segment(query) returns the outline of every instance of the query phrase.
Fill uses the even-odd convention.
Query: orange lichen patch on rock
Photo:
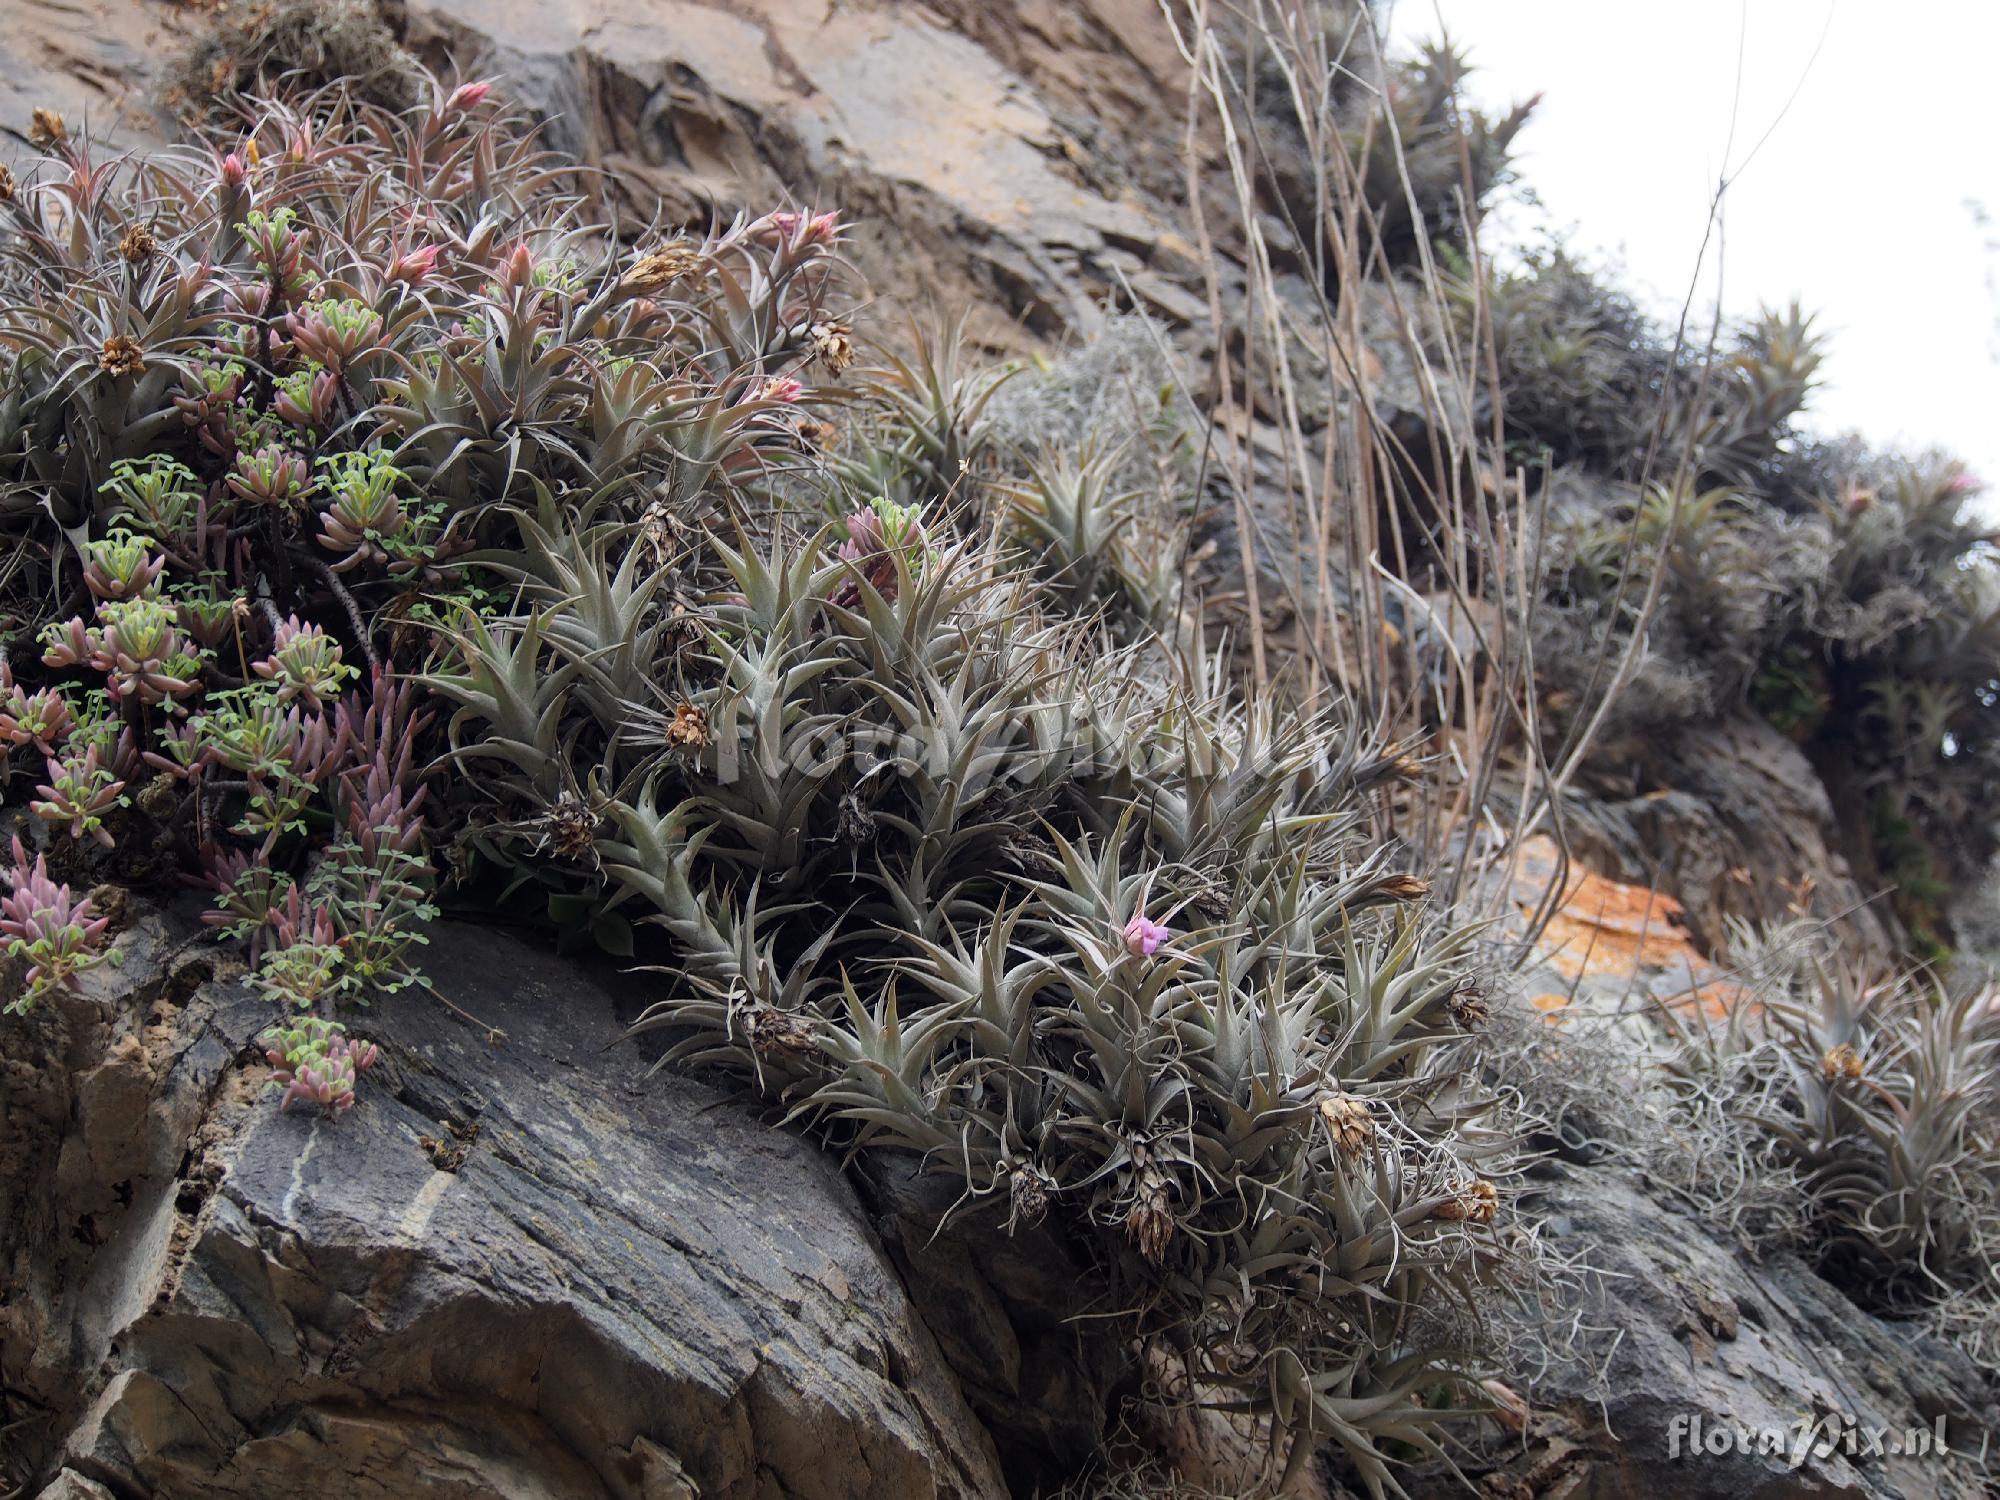
[[[1559,906],[1540,937],[1537,956],[1561,974],[1572,979],[1628,978],[1672,1006],[1696,1004],[1712,1019],[1725,1016],[1750,993],[1696,949],[1682,924],[1680,902],[1655,888],[1621,882],[1572,865]],[[1554,879],[1560,856],[1553,839],[1537,835],[1522,846],[1516,878],[1516,904],[1525,916],[1533,911]],[[1530,1004],[1552,1018],[1569,1004],[1568,996],[1545,994],[1534,997]]]

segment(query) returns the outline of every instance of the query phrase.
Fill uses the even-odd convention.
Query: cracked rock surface
[[[832,1159],[695,1082],[642,1078],[646,1062],[622,1037],[614,999],[579,967],[481,929],[444,927],[426,962],[455,1003],[506,1035],[502,1043],[421,994],[381,1002],[354,1026],[385,1049],[356,1110],[336,1123],[275,1109],[249,1041],[270,1019],[268,1005],[231,980],[206,977],[216,951],[173,919],[147,909],[122,937],[123,969],[95,971],[88,995],[8,1026],[9,1084],[37,1070],[45,1090],[9,1088],[0,1122],[10,1279],[0,1318],[0,1368],[18,1449],[49,1496],[620,1497],[982,1497],[1006,1494],[991,1446]]]

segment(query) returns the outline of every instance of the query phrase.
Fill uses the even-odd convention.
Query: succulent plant
[[[17,684],[5,660],[0,658],[0,776],[4,776],[8,750],[29,747],[46,757],[53,755],[72,727],[72,716],[68,702],[57,689],[44,688],[30,694]]]
[[[358,1079],[378,1060],[379,1050],[373,1043],[350,1041],[342,1024],[308,1016],[291,1025],[272,1028],[263,1035],[267,1057],[273,1069],[273,1083],[284,1085],[280,1107],[287,1110],[296,1102],[321,1109],[328,1118],[336,1118],[354,1106]],[[293,950],[299,953],[296,966],[309,969],[319,956],[309,951]]]
[[[44,821],[64,831],[72,840],[88,837],[109,849],[115,843],[104,822],[114,809],[125,805],[121,794],[126,784],[100,763],[100,749],[94,744],[47,759],[48,782],[35,788],[39,800],[30,803],[31,810]]]
[[[68,885],[54,882],[48,875],[45,856],[38,855],[31,865],[18,835],[12,841],[13,868],[0,874],[10,890],[0,901],[0,957],[27,965],[21,988],[5,1005],[8,1013],[24,1012],[54,990],[73,988],[77,976],[106,958],[102,945],[110,919],[96,914],[88,897],[74,898]]]
[[[162,455],[142,460],[122,459],[113,465],[112,475],[99,489],[122,508],[117,520],[170,547],[184,544],[201,521],[202,499],[195,474],[179,461]]]
[[[296,614],[277,626],[268,655],[252,664],[252,672],[275,687],[277,704],[286,704],[296,699],[308,709],[319,711],[340,694],[344,682],[358,675],[356,669],[343,663],[341,646],[316,625],[301,624]]]
[[[232,470],[224,479],[229,491],[241,502],[269,507],[282,511],[302,510],[314,488],[306,459],[297,452],[273,443],[239,453]]]
[[[326,298],[302,305],[287,315],[287,328],[297,354],[308,362],[308,372],[314,364],[336,380],[354,370],[379,343],[383,332],[383,318],[375,309],[353,299]]]

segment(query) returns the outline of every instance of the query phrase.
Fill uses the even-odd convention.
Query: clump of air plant
[[[235,128],[241,124],[234,103],[284,85],[337,85],[354,98],[393,112],[423,112],[427,100],[445,100],[447,94],[426,73],[369,0],[227,0],[204,11],[183,49],[167,61],[165,100],[184,119]]]
[[[119,168],[84,194],[67,155],[35,170],[101,207],[67,220],[101,268],[134,222],[156,234],[144,276],[118,272],[75,294],[36,235],[0,243],[0,346],[91,350],[111,328],[142,329],[156,367],[116,386],[101,378],[20,387],[21,430],[71,434],[60,473],[0,440],[0,486],[45,498],[0,514],[27,571],[0,575],[0,606],[45,646],[1,697],[10,748],[59,760],[36,811],[86,842],[65,856],[110,861],[91,845],[143,833],[215,897],[209,925],[251,948],[256,989],[293,1015],[267,1039],[287,1102],[340,1114],[374,1054],[335,1030],[342,1006],[411,986],[439,865],[460,901],[599,946],[666,976],[640,1026],[672,1030],[668,1061],[730,1071],[843,1153],[896,1153],[951,1180],[952,1218],[992,1208],[1010,1231],[1040,1221],[1077,1255],[1076,1328],[1135,1377],[1164,1350],[1214,1399],[1252,1409],[1302,1464],[1333,1432],[1372,1487],[1427,1442],[1462,1375],[1426,1333],[1425,1307],[1481,1302],[1502,1259],[1477,1187],[1513,1170],[1484,1086],[1462,1064],[1470,939],[1419,908],[1420,876],[1387,877],[1371,839],[1387,746],[1332,717],[1244,701],[1173,622],[1180,544],[1125,505],[1111,464],[1063,477],[1013,515],[988,407],[1006,373],[979,366],[961,329],[856,375],[837,214],[777,211],[627,256],[589,219],[587,186],[479,86],[429,82],[400,117],[327,95],[249,107],[239,148],[202,163]],[[1123,581],[1122,649],[1106,658],[1104,598],[1066,587],[1068,534]],[[810,437],[838,395],[842,451],[800,462]],[[47,601],[79,596],[94,565],[94,615],[54,619]],[[465,171],[505,214],[467,217]],[[109,542],[78,562],[75,535]]]
[[[1732,953],[1755,992],[1755,1024],[1676,1011],[1665,1016],[1674,1046],[1664,1077],[1662,1105],[1668,1123],[1647,1166],[1669,1181],[1737,1185],[1710,1207],[1718,1222],[1758,1250],[1777,1246],[1805,1255],[1864,1306],[1931,1321],[1983,1358],[2000,1328],[2000,1296],[1991,1284],[1992,1253],[2000,1244],[2000,1169],[1994,1162],[1989,1122],[2000,1115],[2000,1012],[1976,983],[1945,989],[1925,974],[1871,980],[1833,953],[1825,935],[1794,926],[1766,933],[1739,926]],[[1705,1142],[1699,1161],[1681,1164],[1667,1148],[1681,1137]]]
[[[12,842],[13,868],[0,874],[10,888],[0,903],[0,957],[27,965],[20,990],[4,1007],[9,1014],[26,1011],[56,990],[73,989],[78,976],[107,958],[103,945],[110,919],[95,912],[89,897],[74,897],[68,885],[55,882],[48,875],[45,856],[38,854],[31,865],[18,835]]]

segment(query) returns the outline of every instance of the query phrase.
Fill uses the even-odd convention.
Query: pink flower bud
[[[510,290],[519,290],[532,286],[535,264],[533,254],[524,241],[503,259],[500,270],[501,285]]]
[[[411,248],[401,253],[391,261],[386,273],[387,280],[406,282],[413,285],[422,281],[433,272],[441,252],[441,246],[430,244]]]
[[[837,238],[840,228],[838,211],[832,211],[813,215],[809,218],[799,212],[780,210],[771,213],[756,227],[760,238],[778,243],[813,242],[830,244]]]
[[[448,98],[445,105],[445,113],[461,112],[475,108],[490,94],[492,86],[490,82],[480,81],[459,85]]]

